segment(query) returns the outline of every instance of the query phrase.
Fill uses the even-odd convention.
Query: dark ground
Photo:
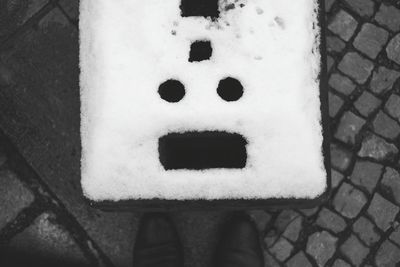
[[[78,0],[29,0],[23,1],[0,0],[0,235],[0,266],[7,266],[5,262],[28,262],[27,266],[37,266],[36,262],[44,259],[60,266],[60,260],[68,266],[131,266],[134,240],[140,213],[107,213],[91,208],[83,199],[80,187],[79,91],[78,78]],[[333,190],[330,198],[319,207],[306,210],[268,210],[249,211],[255,219],[263,239],[266,261],[272,266],[396,266],[400,261],[400,177],[399,173],[400,115],[400,1],[368,0],[326,0],[329,83],[329,105],[332,139],[331,145]],[[177,212],[172,214],[184,243],[187,266],[210,266],[210,260],[219,229],[228,213],[204,211],[200,212]]]

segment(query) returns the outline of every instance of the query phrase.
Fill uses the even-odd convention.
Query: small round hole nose
[[[239,80],[236,79],[231,77],[227,77],[227,78],[220,80],[219,84],[218,85],[217,92],[220,97],[226,101],[230,102],[239,100],[242,97],[243,93],[243,87]]]
[[[172,79],[169,79],[161,84],[159,87],[158,92],[161,98],[166,101],[168,102],[175,103],[180,101],[185,95],[185,88],[183,84],[180,81]]]

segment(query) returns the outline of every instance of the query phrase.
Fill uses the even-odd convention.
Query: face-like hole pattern
[[[158,92],[161,98],[166,101],[168,102],[175,103],[180,101],[185,95],[185,88],[183,84],[180,81],[172,79],[169,79],[161,84],[159,87]]]
[[[226,101],[230,102],[239,100],[242,97],[243,93],[243,87],[239,80],[236,79],[231,77],[227,77],[227,78],[220,80],[219,84],[218,85],[217,92],[220,97]]]

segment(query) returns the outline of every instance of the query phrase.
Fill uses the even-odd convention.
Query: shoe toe
[[[253,248],[259,248],[259,239],[258,232],[254,224],[248,217],[244,216],[239,216],[231,219],[231,222],[226,229],[224,235],[224,239],[228,241],[224,243],[228,246],[236,246],[239,244],[246,247]]]
[[[223,231],[222,238],[217,250],[216,259],[216,267],[263,267],[263,255],[259,239],[258,231],[253,223],[247,215],[235,215],[227,224]]]
[[[177,232],[172,223],[166,215],[162,214],[147,214],[142,218],[136,239],[136,242],[134,250],[134,267],[183,267],[183,254],[182,249]]]

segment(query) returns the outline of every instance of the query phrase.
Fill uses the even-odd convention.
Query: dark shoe
[[[243,214],[244,215],[236,215],[232,217],[223,230],[222,238],[218,246],[215,258],[216,262],[216,267],[263,267],[264,263],[263,255],[257,230],[254,224],[248,216]]]
[[[183,267],[183,252],[177,232],[169,218],[164,214],[153,213],[151,214],[146,214],[142,219],[139,227],[134,250],[134,267]]]

